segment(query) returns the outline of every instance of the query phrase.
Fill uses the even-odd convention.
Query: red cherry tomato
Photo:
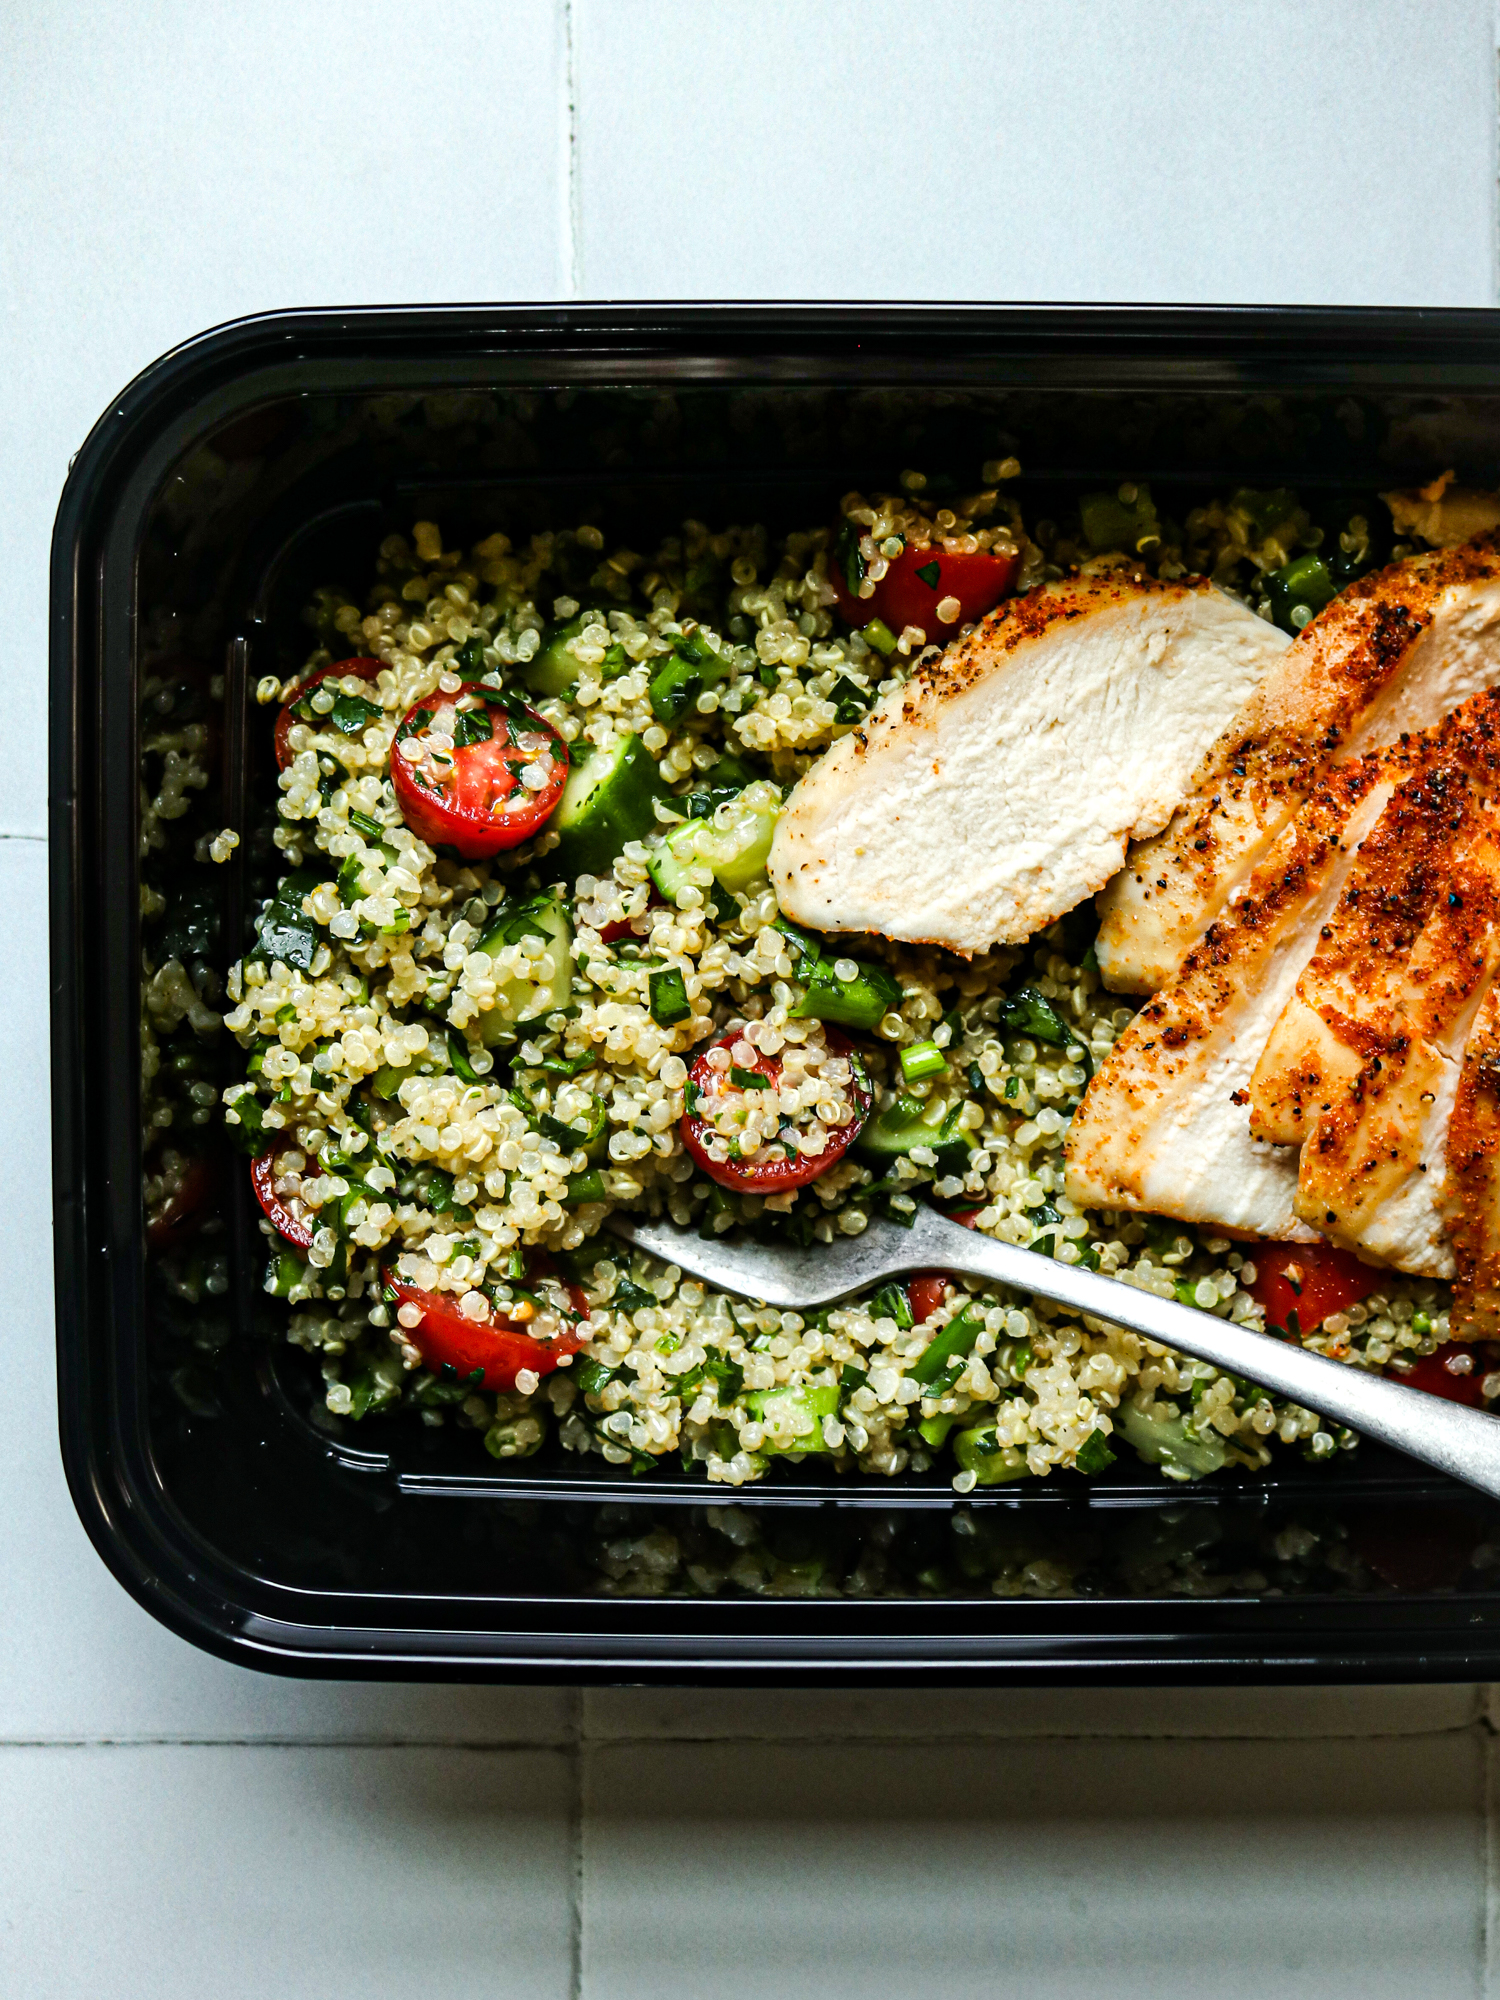
[[[296,707],[319,685],[328,678],[339,679],[352,675],[364,681],[373,681],[383,668],[384,662],[373,658],[351,658],[320,668],[299,685],[293,696],[279,711],[274,733],[274,750],[278,768],[284,770],[291,764],[293,754],[289,742],[290,732],[295,723],[307,719],[295,713]]]
[[[758,1162],[715,1161],[707,1151],[710,1132],[696,1111],[685,1112],[680,1125],[684,1143],[694,1160],[711,1179],[730,1190],[769,1195],[808,1185],[843,1156],[869,1115],[874,1095],[858,1055],[844,1039],[829,1031],[826,1038],[831,1051],[851,1057],[856,1110],[847,1123],[829,1133],[826,1149],[817,1156],[791,1152],[785,1157]],[[709,1089],[714,1071],[708,1059],[711,1048],[731,1049],[742,1037],[737,1029],[722,1036],[699,1053],[689,1073],[690,1092]],[[739,1066],[776,1083],[781,1073],[782,1063],[756,1049],[753,1063]]]
[[[281,1141],[251,1161],[252,1186],[262,1210],[285,1240],[304,1252],[311,1248],[314,1224],[306,1207],[295,1194],[283,1194],[278,1191],[278,1162],[281,1154],[289,1149],[290,1141]],[[310,1157],[302,1175],[303,1180],[318,1175],[321,1170],[315,1158]]]
[[[1469,1343],[1451,1342],[1440,1347],[1430,1355],[1419,1357],[1408,1371],[1395,1373],[1395,1378],[1405,1385],[1472,1407],[1482,1405],[1482,1384],[1486,1370],[1485,1358]],[[1469,1367],[1455,1372],[1447,1365],[1458,1358],[1468,1359]]]
[[[869,598],[850,591],[840,563],[830,557],[829,579],[842,614],[853,625],[862,626],[878,616],[898,638],[907,624],[921,627],[930,643],[955,635],[962,624],[975,622],[1002,600],[1012,586],[1020,557],[987,552],[951,553],[936,546],[921,548],[909,545],[890,564]],[[937,605],[950,595],[958,600],[959,610],[953,621],[941,621],[937,614]]]
[[[382,1273],[385,1287],[396,1295],[397,1307],[417,1306],[423,1314],[419,1322],[402,1330],[436,1373],[451,1369],[462,1380],[477,1377],[474,1386],[499,1391],[513,1390],[518,1372],[524,1369],[543,1376],[555,1370],[563,1356],[575,1354],[585,1343],[579,1322],[588,1315],[587,1300],[576,1286],[567,1287],[574,1315],[546,1314],[558,1329],[546,1338],[535,1337],[523,1324],[499,1317],[487,1306],[488,1318],[472,1320],[461,1312],[453,1295],[433,1293],[408,1284],[388,1272]]]
[[[932,547],[925,549],[907,548],[893,562],[876,590],[880,616],[898,637],[907,624],[922,627],[930,643],[954,634],[962,624],[975,622],[998,603],[1009,589],[1019,566],[1019,556],[987,552],[951,553]],[[947,597],[957,598],[960,610],[952,621],[940,621],[936,607]],[[930,576],[935,563],[938,573],[935,579]]]
[[[433,694],[412,707],[397,729],[391,757],[391,775],[396,798],[407,826],[429,845],[450,845],[466,859],[481,859],[522,843],[539,831],[557,805],[568,777],[568,749],[562,738],[535,710],[505,703],[489,690],[470,683],[454,695]],[[546,781],[538,790],[522,785],[520,773],[545,761]],[[465,744],[454,737],[487,726],[488,734]],[[422,754],[407,756],[407,746],[417,746]],[[434,734],[440,739],[436,750],[428,747]]]
[[[907,1281],[906,1289],[912,1318],[914,1325],[921,1325],[931,1318],[944,1301],[951,1281],[949,1274],[940,1272],[923,1272],[915,1275]]]
[[[1326,1244],[1263,1243],[1255,1245],[1250,1259],[1256,1267],[1256,1281],[1249,1289],[1264,1310],[1268,1327],[1281,1331],[1291,1331],[1289,1315],[1295,1312],[1298,1331],[1308,1334],[1331,1314],[1342,1312],[1380,1288],[1386,1273],[1361,1261],[1345,1250]]]

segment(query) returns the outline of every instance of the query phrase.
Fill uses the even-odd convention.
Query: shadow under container
[[[233,1074],[234,1046],[223,1033],[152,1084],[178,1122],[142,1136],[142,951],[182,962],[210,1005],[274,876],[269,730],[254,685],[297,668],[312,643],[301,610],[317,585],[367,575],[380,538],[430,517],[452,545],[501,528],[515,537],[587,521],[639,548],[688,519],[786,529],[831,519],[843,491],[892,485],[909,465],[972,482],[983,459],[1016,453],[1028,520],[1061,510],[1080,489],[1143,479],[1171,515],[1238,486],[1294,486],[1314,509],[1376,505],[1377,491],[1453,468],[1467,482],[1500,484],[1500,315],[1485,312],[637,306],[308,312],[241,321],[198,338],[155,363],[110,406],[75,458],[56,523],[51,584],[51,883],[56,1277],[61,1439],[72,1495],[99,1553],[136,1600],[186,1639],[242,1664],[293,1674],[398,1678],[1057,1681],[1472,1679],[1500,1675],[1500,1509],[1377,1448],[1181,1488],[1141,1465],[955,1496],[941,1473],[883,1481],[789,1466],[737,1493],[676,1468],[634,1479],[554,1449],[508,1468],[486,1459],[477,1438],[398,1417],[349,1424],[327,1414],[315,1365],[285,1342],[243,1164],[196,1114]],[[141,1179],[166,1137],[200,1162],[191,1212],[146,1232]],[[192,729],[205,785],[184,788],[177,818],[148,813],[177,731]],[[244,835],[228,866],[204,858],[205,837],[228,825]]]

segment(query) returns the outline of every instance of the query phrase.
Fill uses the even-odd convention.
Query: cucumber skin
[[[567,1005],[571,997],[571,960],[569,955],[573,932],[566,908],[560,901],[551,900],[548,906],[537,914],[536,930],[547,938],[554,953],[560,953],[562,962],[551,983],[550,989],[535,988],[542,1002],[530,1015],[514,1020],[506,1018],[503,999],[479,1017],[476,1024],[482,1043],[489,1048],[517,1038],[518,1032],[532,1023],[544,1020],[547,1014]],[[479,941],[477,949],[487,952],[492,943],[502,942],[507,920],[502,916]]]
[[[579,874],[607,875],[615,858],[629,841],[640,839],[655,828],[654,800],[670,795],[654,758],[637,736],[630,736],[610,754],[616,759],[613,770],[589,790],[573,821],[566,820],[569,804],[567,793],[577,778],[586,776],[598,753],[575,767],[552,823],[560,837],[558,845],[543,863],[555,866],[570,885]]]

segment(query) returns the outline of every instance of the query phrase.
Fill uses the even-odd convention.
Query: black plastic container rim
[[[78,753],[86,719],[80,648],[98,633],[108,592],[129,580],[104,564],[110,519],[149,492],[193,439],[297,385],[297,370],[316,360],[320,391],[369,391],[374,384],[549,386],[563,369],[570,384],[908,382],[972,381],[980,357],[989,386],[1023,385],[1043,357],[1049,386],[1102,390],[1161,384],[1166,366],[1177,389],[1361,387],[1500,391],[1500,311],[1453,309],[639,302],[301,310],[243,318],[203,333],[160,357],[111,401],[72,460],[56,517],[51,556],[49,790],[54,1229],[60,1436],[69,1489],[90,1539],[123,1588],[172,1631],[231,1662],[299,1676],[536,1680],[849,1677],[1136,1682],[1466,1679],[1491,1675],[1500,1661],[1500,1619],[1477,1605],[1434,1626],[1423,1603],[1290,1605],[1274,1637],[1258,1628],[1254,1602],[1181,1605],[1174,1629],[1088,1631],[1087,1606],[1009,1600],[1003,1641],[976,1604],[840,1603],[836,1621],[815,1604],[701,1601],[486,1600],[512,1619],[503,1633],[455,1598],[433,1598],[427,1628],[388,1625],[378,1600],[340,1599],[351,1624],[329,1624],[307,1592],[307,1621],[266,1616],[244,1604],[155,1482],[127,1468],[109,1358],[90,1337],[131,1291],[118,1244],[97,1217],[138,1211],[138,1191],[102,1188],[91,1173],[80,1048],[84,957],[77,926],[86,832]]]

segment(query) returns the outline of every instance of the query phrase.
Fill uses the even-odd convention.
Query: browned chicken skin
[[[1492,985],[1482,1002],[1466,1043],[1446,1144],[1446,1183],[1442,1202],[1457,1270],[1451,1329],[1457,1339],[1500,1338],[1500,986]]]
[[[1202,765],[1185,804],[1162,834],[1134,846],[1123,871],[1099,898],[1102,922],[1097,949],[1102,978],[1114,990],[1143,993],[1160,990],[1265,855],[1322,770],[1436,725],[1463,701],[1500,680],[1500,537],[1491,533],[1458,548],[1419,555],[1362,579],[1335,599],[1276,664]]]
[[[1451,1257],[1437,1206],[1444,1134],[1456,1087],[1463,1041],[1500,949],[1500,757],[1494,737],[1494,698],[1484,696],[1441,728],[1389,754],[1391,765],[1412,767],[1359,850],[1338,906],[1257,1064],[1250,1088],[1252,1135],[1301,1148],[1296,1205],[1298,1217],[1347,1247],[1415,1271],[1445,1272]]]
[[[1167,987],[1144,1007],[1091,1084],[1068,1137],[1068,1193],[1088,1203],[1153,1210],[1221,1229],[1277,1237],[1320,1234],[1406,1272],[1459,1279],[1455,1326],[1475,1338],[1500,1322],[1500,1013],[1493,983],[1500,963],[1500,693],[1482,693],[1437,726],[1325,774],[1234,903],[1225,909]]]

